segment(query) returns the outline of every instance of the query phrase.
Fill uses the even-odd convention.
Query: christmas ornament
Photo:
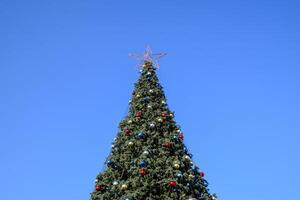
[[[129,135],[131,131],[129,128],[125,128],[124,131],[126,135]]]
[[[189,181],[190,180],[194,179],[194,175],[190,174],[188,176]]]
[[[152,106],[150,105],[148,105],[147,108],[152,108]]]
[[[146,175],[146,171],[142,169],[142,170],[139,171],[139,173],[141,176],[145,176]]]
[[[151,89],[148,91],[151,93],[155,92]]]
[[[98,181],[98,179],[96,179],[95,178],[94,183],[97,183]]]
[[[128,120],[128,124],[131,124],[132,122],[132,120]]]
[[[179,178],[180,178],[184,175],[180,172],[179,172],[175,175]]]
[[[138,132],[137,135],[137,137],[141,139],[142,137],[143,139],[145,135],[144,132]]]
[[[145,155],[149,155],[149,151],[146,150],[142,153]]]
[[[169,184],[169,186],[174,187],[178,186],[177,185],[177,182],[175,181],[170,181]]]
[[[113,185],[118,185],[118,181],[113,181]]]
[[[205,176],[204,172],[201,172],[199,173],[200,177],[204,177]]]
[[[216,196],[212,196],[211,200],[212,199],[213,200],[217,200],[217,197]]]
[[[131,197],[127,197],[123,200],[132,200],[132,198]]]
[[[135,96],[139,98],[141,96],[138,94]]]
[[[168,116],[167,115],[167,113],[166,112],[162,112],[161,116],[164,117]]]
[[[163,145],[164,147],[169,149],[173,147],[173,143],[167,142]]]
[[[131,141],[129,142],[128,143],[129,146],[133,146],[134,143]]]
[[[95,191],[101,191],[103,189],[101,185],[96,185],[95,189],[97,190]]]
[[[136,117],[141,117],[142,113],[143,112],[140,111],[136,112]]]
[[[107,164],[108,166],[112,166],[114,164],[112,160],[108,160]]]
[[[175,169],[179,169],[180,167],[181,166],[177,163],[175,163],[174,166]]]
[[[173,115],[175,114],[171,113],[168,115],[172,118],[175,116]]]
[[[154,123],[150,123],[150,127],[153,128],[155,127],[155,124]]]
[[[158,118],[158,121],[161,122],[164,120],[162,118]]]
[[[184,138],[183,133],[179,133],[178,138],[180,142],[182,142]]]
[[[161,103],[164,105],[167,103],[163,100]]]
[[[122,184],[121,187],[122,190],[127,190],[128,188],[127,184]]]
[[[148,101],[148,97],[144,97],[143,99],[143,103],[146,104]]]
[[[151,72],[147,72],[147,75],[150,76],[151,74]]]
[[[190,159],[191,158],[187,155],[185,155],[184,157],[184,161],[185,160],[189,161]]]
[[[141,167],[146,167],[146,162],[144,160],[140,162],[139,165]]]

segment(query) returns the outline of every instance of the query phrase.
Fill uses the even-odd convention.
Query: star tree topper
[[[144,54],[129,54],[129,56],[134,57],[141,62],[140,63],[138,66],[139,67],[143,67],[145,61],[150,62],[152,63],[154,67],[159,68],[160,66],[158,62],[158,60],[162,57],[166,55],[167,54],[162,52],[160,53],[152,53],[152,51],[149,45],[148,45],[145,50]]]

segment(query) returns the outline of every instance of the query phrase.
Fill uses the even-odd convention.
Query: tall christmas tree
[[[165,95],[156,75],[156,70],[158,66],[156,58],[163,56],[165,54],[152,54],[150,48],[147,48],[146,53],[139,57],[142,62],[140,71],[141,75],[135,86],[130,102],[130,106],[128,114],[119,124],[119,131],[113,143],[111,152],[106,161],[107,169],[98,175],[95,181],[95,189],[91,194],[91,200],[197,200],[216,200],[216,196],[210,194],[207,187],[209,183],[203,178],[204,174],[192,161],[192,156],[188,151],[183,142],[184,136],[180,128],[174,120],[174,113],[171,112],[167,104]]]

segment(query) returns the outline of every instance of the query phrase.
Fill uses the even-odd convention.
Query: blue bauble
[[[144,160],[140,162],[139,165],[141,167],[146,167],[146,162]]]
[[[184,175],[180,172],[179,173],[178,172],[176,176],[180,178]]]
[[[138,132],[137,135],[138,138],[143,138],[145,136],[144,132]]]
[[[114,161],[111,160],[107,161],[107,165],[110,166],[114,165],[113,164],[113,162]]]

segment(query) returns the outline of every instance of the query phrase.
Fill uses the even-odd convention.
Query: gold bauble
[[[179,169],[180,167],[181,166],[177,163],[175,163],[174,166],[175,169]]]
[[[122,184],[121,187],[122,190],[127,190],[128,188],[127,184]]]

